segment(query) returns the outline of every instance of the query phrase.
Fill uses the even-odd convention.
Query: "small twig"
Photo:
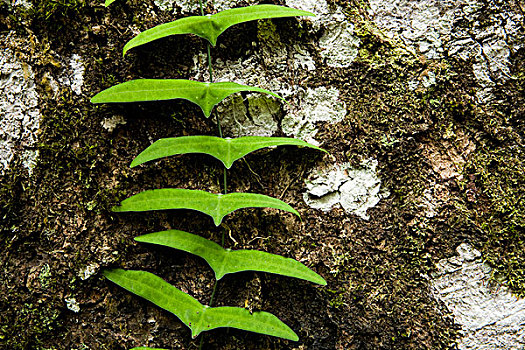
[[[294,178],[290,181],[282,192],[279,198],[281,201],[286,192],[293,183],[298,179],[303,177],[305,170],[306,170],[304,166],[301,172],[298,176]]]

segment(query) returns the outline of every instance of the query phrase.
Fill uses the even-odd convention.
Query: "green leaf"
[[[207,261],[210,266],[214,271],[217,280],[221,279],[226,274],[244,271],[258,271],[278,274],[305,280],[322,285],[326,285],[326,281],[320,276],[296,260],[264,252],[252,250],[241,250],[233,251],[223,248],[216,243],[196,235],[187,232],[175,230],[162,231],[136,237],[135,240],[141,242],[161,245],[185,251],[189,253],[197,255]]]
[[[205,306],[192,297],[183,292],[152,273],[141,271],[116,269],[103,271],[104,276],[121,287],[139,296],[172,313],[191,329],[193,339],[202,332],[217,328],[228,327],[270,335],[295,341],[299,338],[289,327],[272,314],[265,312],[257,312],[251,313],[244,308],[230,307],[211,307]]]
[[[236,210],[243,208],[263,208],[265,207],[279,209],[293,213],[300,217],[299,213],[289,205],[278,199],[258,194],[247,193],[215,194],[199,190],[177,189],[158,189],[141,192],[135,195],[122,201],[121,206],[112,208],[114,212],[145,211],[156,210],[179,209],[187,209],[199,211],[212,217],[216,226],[219,226],[225,216]]]
[[[256,87],[247,86],[235,83],[229,82],[207,83],[181,79],[138,79],[122,83],[100,92],[91,99],[91,103],[111,103],[134,102],[152,101],[178,99],[184,99],[192,102],[200,106],[206,117],[209,117],[214,106],[232,94],[239,92],[258,92],[268,94],[280,99],[286,102],[283,98],[272,92]]]
[[[115,1],[116,0],[105,0],[105,6],[107,7]]]
[[[185,34],[194,34],[209,41],[215,47],[219,35],[223,33],[226,29],[234,25],[245,22],[262,19],[277,18],[299,16],[315,16],[313,13],[277,5],[256,5],[240,8],[236,8],[223,11],[214,15],[186,17],[175,21],[159,25],[143,32],[139,34],[128,42],[123,49],[123,55],[132,48],[172,35]]]
[[[207,154],[216,158],[222,162],[227,169],[231,168],[233,162],[252,152],[266,147],[288,145],[292,145],[312,148],[326,152],[325,150],[298,139],[278,137],[261,137],[255,136],[243,137],[232,139],[227,139],[211,136],[185,136],[181,137],[160,139],[154,143],[136,157],[131,164],[131,168],[149,161],[178,154],[201,153]]]
[[[143,347],[136,347],[129,350],[167,350],[169,349],[159,348]]]

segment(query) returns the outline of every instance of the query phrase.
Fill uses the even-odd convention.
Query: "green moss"
[[[7,348],[12,349],[19,349],[38,348],[41,343],[42,337],[55,329],[57,320],[60,314],[57,308],[53,308],[41,301],[36,304],[27,303],[20,305],[14,305],[12,311],[16,311],[17,318],[8,324],[7,323],[0,327],[0,339]]]
[[[496,270],[495,277],[509,285],[516,294],[525,296],[525,201],[523,197],[523,184],[525,184],[525,175],[524,152],[523,148],[517,145],[505,145],[501,147],[486,147],[479,150],[467,166],[467,173],[471,180],[465,184],[465,192],[471,201],[475,195],[478,201],[486,201],[485,210],[468,210],[468,218],[483,234],[483,249],[484,257]]]

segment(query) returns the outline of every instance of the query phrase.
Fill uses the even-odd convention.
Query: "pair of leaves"
[[[199,190],[177,189],[156,189],[142,192],[128,198],[121,202],[121,205],[113,208],[113,212],[138,212],[154,210],[183,209],[188,209],[198,211],[211,216],[216,226],[219,226],[225,216],[236,210],[243,208],[273,208],[283,210],[294,214],[300,217],[299,213],[289,205],[282,201],[268,196],[258,194],[246,193],[215,194]]]
[[[221,279],[224,275],[244,271],[257,271],[278,274],[286,276],[305,280],[322,285],[326,285],[326,281],[320,276],[301,263],[293,259],[287,258],[277,255],[255,250],[241,250],[233,251],[223,248],[216,243],[196,235],[186,232],[178,230],[169,230],[162,232],[157,232],[140,236],[135,238],[136,241],[160,245],[169,247],[187,252],[198,256],[204,259],[214,271],[217,280]]]
[[[184,137],[168,138],[158,140],[137,156],[131,163],[131,168],[152,160],[179,154],[200,153],[207,154],[214,157],[222,162],[227,169],[231,168],[233,162],[241,158],[250,153],[260,149],[273,146],[292,145],[312,148],[326,152],[320,148],[298,139],[278,137],[265,137],[251,136],[232,139],[227,139],[211,136],[182,136]]]
[[[231,26],[250,21],[262,19],[302,16],[315,16],[314,14],[306,11],[275,5],[255,5],[246,7],[226,10],[213,15],[201,16],[192,16],[156,26],[139,34],[128,42],[124,47],[123,54],[132,48],[151,42],[158,39],[173,35],[186,34],[194,34],[209,41],[215,47],[218,36]]]
[[[113,86],[95,95],[90,101],[95,104],[102,103],[115,103],[138,102],[179,99],[184,99],[192,102],[198,105],[202,110],[206,117],[209,117],[214,106],[232,94],[240,92],[258,92],[268,94],[286,102],[283,98],[272,92],[257,87],[253,87],[230,82],[208,83],[194,81],[182,79],[136,79]]]
[[[270,335],[295,341],[299,340],[297,334],[275,316],[266,312],[257,312],[251,313],[247,309],[235,307],[209,307],[202,304],[194,298],[178,289],[157,276],[148,272],[117,269],[104,271],[104,276],[121,287],[139,296],[172,313],[191,329],[192,337],[197,337],[201,332],[223,327],[228,327]]]

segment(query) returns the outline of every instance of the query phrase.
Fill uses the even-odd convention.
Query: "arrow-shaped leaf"
[[[277,255],[255,250],[241,250],[233,251],[223,248],[216,243],[196,235],[187,232],[176,230],[167,230],[169,231],[157,232],[140,236],[135,238],[136,241],[166,246],[185,251],[189,253],[197,255],[206,260],[215,273],[216,279],[219,280],[226,274],[244,271],[258,271],[272,273],[306,280],[317,284],[326,285],[326,281],[320,276],[299,262],[295,260]]]
[[[178,289],[152,273],[141,271],[115,269],[104,271],[104,276],[121,287],[135,294],[144,298],[178,317],[182,322],[190,328],[194,338],[202,332],[217,328],[228,327],[265,334],[291,340],[298,341],[298,336],[289,327],[272,314],[265,312],[257,312],[251,313],[244,308],[230,307],[211,307],[205,306],[192,297]]]
[[[236,210],[243,208],[275,208],[293,213],[300,217],[299,213],[294,209],[283,201],[267,196],[258,194],[246,193],[215,194],[199,190],[177,189],[156,189],[142,192],[137,194],[122,201],[121,206],[112,208],[114,212],[145,211],[156,210],[179,209],[187,209],[199,211],[212,217],[215,225],[219,226],[225,216]]]
[[[128,42],[123,49],[124,56],[130,49],[170,35],[185,34],[194,34],[209,41],[215,47],[219,35],[223,33],[226,29],[234,25],[245,22],[262,19],[277,18],[299,16],[315,16],[313,13],[277,5],[255,5],[241,8],[236,8],[222,11],[214,15],[186,17],[175,21],[159,25],[143,32],[139,34]]]
[[[115,1],[116,0],[105,0],[105,6],[107,7]]]
[[[312,148],[326,152],[322,149],[299,139],[278,137],[265,137],[251,136],[232,139],[227,139],[211,136],[182,136],[184,137],[168,138],[158,140],[137,156],[131,163],[131,168],[149,161],[173,155],[195,153],[202,153],[210,155],[216,158],[222,162],[227,169],[231,168],[233,162],[252,152],[266,147],[288,145],[292,145]]]
[[[100,92],[91,99],[91,103],[112,103],[154,101],[162,100],[181,99],[188,100],[200,106],[206,117],[209,117],[214,106],[232,94],[239,92],[258,92],[268,94],[280,99],[286,102],[283,98],[272,92],[256,87],[247,86],[231,82],[206,83],[181,79],[136,79],[116,85]]]

